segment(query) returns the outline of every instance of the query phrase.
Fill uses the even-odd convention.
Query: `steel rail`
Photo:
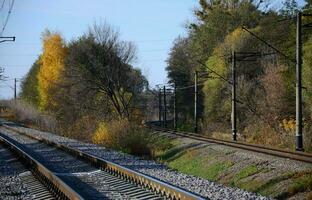
[[[64,182],[58,177],[55,175],[48,169],[39,162],[33,157],[27,153],[22,149],[16,145],[6,137],[0,136],[0,141],[7,145],[8,146],[17,154],[26,161],[40,178],[44,183],[49,184],[52,190],[55,191],[60,199],[66,199],[81,200],[83,199],[78,193],[73,190]]]
[[[312,163],[312,154],[304,152],[291,151],[270,147],[257,145],[255,144],[251,144],[243,142],[237,142],[218,139],[216,139],[208,137],[193,133],[187,132],[178,131],[157,126],[153,125],[149,123],[150,124],[146,124],[150,129],[174,135],[176,136],[188,138],[206,142],[229,146],[237,148],[266,154],[274,156],[286,158],[294,160],[296,160],[308,163]]]
[[[74,148],[34,135],[31,135],[27,133],[20,131],[13,127],[7,125],[3,125],[3,127],[15,132],[45,143],[63,150],[73,155],[92,163],[93,165],[98,167],[115,175],[123,179],[141,186],[144,187],[169,199],[182,200],[187,200],[204,199],[204,198],[192,193],[179,188],[170,184],[157,179],[152,177],[130,169],[90,154]]]
[[[13,152],[11,148],[1,141],[0,142],[0,159],[1,165],[5,165],[9,168],[5,168],[0,169],[1,176],[3,175],[5,176],[18,175],[19,178],[22,184],[26,186],[26,192],[21,191],[20,195],[13,192],[5,192],[0,198],[3,199],[9,199],[12,194],[15,199],[21,198],[23,194],[28,193],[31,197],[35,197],[37,199],[55,200],[58,197],[47,186],[38,175],[38,173],[34,173],[34,171],[27,163],[23,163],[24,159],[21,159],[20,156]],[[11,182],[13,181],[8,181]]]

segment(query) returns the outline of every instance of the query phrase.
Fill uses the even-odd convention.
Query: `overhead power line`
[[[5,20],[0,34],[1,37],[7,25],[12,11],[15,0],[12,0],[11,3],[10,5],[9,3],[9,10],[7,16]],[[3,3],[4,5],[4,2]],[[3,5],[2,6],[3,8]]]
[[[2,10],[4,6],[6,0],[3,0],[2,5],[0,10]]]
[[[212,73],[219,77],[221,79],[225,81],[230,84],[231,84],[233,83],[226,78],[210,68],[206,65],[200,61],[196,61],[207,69]]]
[[[287,59],[294,63],[296,63],[296,61],[295,60],[291,58],[287,55],[272,45],[252,32],[243,26],[242,29],[244,30],[257,39],[265,44],[269,47],[274,50],[278,53],[280,54]]]

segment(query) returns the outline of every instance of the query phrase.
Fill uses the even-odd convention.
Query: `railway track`
[[[0,199],[41,199],[52,200],[58,198],[57,191],[53,191],[48,182],[43,182],[42,177],[29,165],[27,165],[27,160],[18,156],[18,154],[14,153],[8,145],[5,145],[1,140],[0,145],[0,175],[1,173],[0,182]]]
[[[152,123],[148,123],[147,126],[154,131],[158,132],[159,133],[164,133],[169,134],[176,137],[183,137],[197,140],[199,141],[212,143],[224,145],[255,152],[262,153],[275,156],[296,160],[308,163],[312,163],[312,154],[307,153],[303,152],[291,151],[269,147],[252,144],[250,144],[243,142],[237,142],[218,139],[211,138],[201,135],[193,133],[187,132],[177,131],[170,129],[164,128],[157,126],[153,125]]]
[[[49,180],[52,177],[53,186],[64,196],[61,197],[72,199],[162,199],[203,199],[200,197],[171,185],[119,165],[102,159],[76,149],[32,135],[20,132],[9,126],[4,125],[6,134],[0,133],[0,139],[12,148],[16,149],[21,154],[28,155],[25,157],[31,157],[36,166],[40,166],[51,172],[51,173],[44,177]],[[54,183],[53,180],[59,181]]]

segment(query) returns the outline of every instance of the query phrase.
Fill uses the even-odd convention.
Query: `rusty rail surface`
[[[27,153],[22,149],[13,143],[8,137],[0,136],[0,141],[4,143],[6,145],[11,149],[28,164],[34,173],[38,176],[40,181],[50,188],[57,197],[59,199],[72,199],[74,200],[83,199],[78,193],[73,190],[64,182],[58,177],[55,175],[48,169],[39,162],[33,157]]]
[[[169,199],[182,200],[186,200],[205,199],[201,197],[172,185],[152,177],[130,169],[95,156],[74,148],[52,141],[46,139],[35,135],[31,135],[27,133],[20,131],[15,128],[4,124],[3,127],[4,127],[15,132],[43,142],[56,147],[82,159],[92,163],[93,165],[98,167],[102,170],[108,171],[113,174],[123,179],[141,186],[161,195]]]
[[[295,151],[291,151],[270,147],[257,145],[255,144],[251,144],[244,142],[237,142],[212,138],[194,133],[178,131],[161,127],[154,125],[151,124],[153,123],[147,123],[146,126],[153,130],[173,135],[180,137],[183,137],[211,143],[212,143],[229,146],[241,149],[262,153],[279,157],[287,158],[289,159],[296,160],[308,163],[312,163],[312,154],[304,152]]]

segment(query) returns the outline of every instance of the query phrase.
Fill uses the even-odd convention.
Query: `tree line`
[[[196,70],[199,75],[199,105],[198,111],[201,119],[201,132],[209,133],[230,132],[231,108],[231,60],[231,51],[259,53],[258,58],[237,62],[237,112],[239,132],[244,139],[259,142],[286,146],[292,148],[294,143],[295,123],[295,65],[296,23],[296,14],[300,10],[306,13],[311,13],[312,1],[307,0],[304,7],[299,7],[295,0],[285,0],[279,9],[274,9],[270,6],[273,1],[242,0],[199,0],[199,6],[193,12],[195,20],[187,24],[186,28],[188,33],[186,37],[178,37],[174,42],[169,55],[167,68],[169,83],[174,83],[177,87],[181,87],[194,84],[194,74]],[[311,145],[312,99],[311,93],[312,69],[311,63],[312,39],[311,30],[305,29],[303,37],[303,65],[304,105],[305,142]],[[194,124],[193,114],[195,106],[189,101],[194,98],[194,88],[189,88],[184,90],[177,90],[177,104],[178,128],[187,128],[184,124]],[[255,35],[277,48],[282,54],[276,51],[262,41],[254,37]],[[303,17],[303,24],[311,23],[311,18]],[[253,35],[241,28],[243,27],[250,31]],[[290,141],[286,143],[278,140],[286,140]]]
[[[36,107],[40,111],[55,117],[60,132],[67,135],[75,132],[79,130],[80,137],[89,137],[95,130],[99,121],[124,120],[137,121],[142,113],[137,103],[144,101],[141,94],[148,88],[148,82],[139,69],[131,65],[136,58],[136,48],[133,43],[121,40],[118,33],[113,27],[106,23],[94,23],[85,34],[69,42],[65,42],[60,33],[47,30],[42,34],[42,53],[34,63],[21,85],[21,91],[20,95],[21,99]]]

